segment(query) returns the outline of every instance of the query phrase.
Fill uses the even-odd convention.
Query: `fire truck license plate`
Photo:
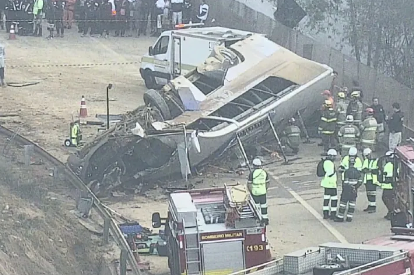
[[[264,245],[248,245],[247,244],[246,249],[247,252],[262,251],[264,250]]]

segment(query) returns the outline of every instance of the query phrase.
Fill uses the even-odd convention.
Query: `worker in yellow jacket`
[[[363,177],[363,184],[365,184],[367,197],[368,201],[368,207],[363,211],[370,213],[376,213],[376,189],[379,184],[378,179],[378,159],[374,157],[370,148],[364,148],[363,153],[364,159],[362,167]]]

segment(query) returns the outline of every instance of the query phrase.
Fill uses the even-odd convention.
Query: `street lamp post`
[[[112,87],[112,84],[108,84],[106,91],[106,95],[107,111],[107,129],[109,129],[109,91]]]

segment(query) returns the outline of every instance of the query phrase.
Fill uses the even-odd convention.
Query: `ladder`
[[[184,246],[185,250],[186,264],[186,274],[189,275],[200,275],[202,274],[201,265],[200,240],[199,235],[198,224],[196,220],[196,231],[195,233],[187,234],[185,231],[185,226],[183,221],[183,231],[185,242]]]

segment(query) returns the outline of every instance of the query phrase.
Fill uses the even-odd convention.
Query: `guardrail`
[[[271,275],[283,272],[283,260],[282,258],[280,259],[272,260],[272,261],[253,267],[229,274],[230,275],[243,275],[247,274],[264,275]]]
[[[121,258],[126,255],[126,260],[135,275],[144,275],[144,273],[140,270],[137,262],[130,248],[118,226],[112,217],[110,213],[108,213],[104,206],[91,190],[87,187],[79,177],[70,170],[67,166],[36,144],[16,133],[0,125],[0,135],[6,136],[11,139],[22,145],[33,145],[34,148],[34,152],[53,164],[57,168],[61,171],[63,170],[64,174],[74,187],[82,191],[87,192],[92,199],[97,212],[103,218],[105,223],[104,227],[104,237],[105,243],[109,236],[109,232],[105,232],[105,230],[110,230],[115,241],[121,249]],[[122,258],[121,261],[121,271],[122,269]]]

